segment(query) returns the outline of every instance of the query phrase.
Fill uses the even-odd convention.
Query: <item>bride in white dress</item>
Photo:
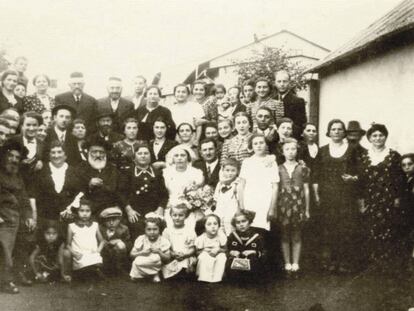
[[[169,203],[164,215],[169,228],[172,224],[170,214],[170,206],[175,204],[183,200],[184,193],[186,189],[192,188],[202,187],[204,183],[204,179],[202,171],[196,168],[191,165],[192,158],[191,157],[191,150],[187,150],[187,146],[178,145],[170,150],[166,157],[167,167],[163,170],[163,174],[165,181],[166,188],[168,189],[169,195]],[[186,224],[194,227],[197,219],[199,215],[193,211],[186,220]]]

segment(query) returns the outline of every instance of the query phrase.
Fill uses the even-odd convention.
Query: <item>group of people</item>
[[[375,123],[365,132],[355,120],[347,125],[338,118],[329,122],[326,134],[330,142],[324,147],[318,147],[318,127],[307,120],[304,100],[295,94],[288,71],[275,72],[274,82],[261,78],[228,88],[218,84],[211,87],[202,81],[195,81],[192,86],[178,84],[174,89],[174,104],[162,104],[162,93],[157,85],[148,85],[143,75],[134,79],[135,94],[128,98],[122,97],[122,80],[116,76],[108,79],[108,97],[97,100],[84,92],[84,78],[81,72],[71,73],[69,80],[70,91],[53,97],[48,95],[49,77],[43,74],[33,77],[35,93],[27,96],[21,91],[29,83],[23,72],[10,69],[2,72],[0,99],[0,204],[1,290],[18,294],[15,277],[24,285],[56,279],[71,283],[72,278],[94,275],[100,278],[128,270],[131,280],[150,279],[155,282],[172,278],[197,279],[204,282],[219,282],[223,279],[258,281],[269,271],[280,266],[289,277],[299,274],[303,227],[312,220],[312,233],[319,246],[312,251],[319,252],[320,266],[329,272],[348,273],[359,267],[395,265],[397,257],[406,263],[411,254],[412,208],[414,185],[414,154],[402,155],[386,146],[388,131],[385,125]],[[359,144],[365,134],[370,144],[367,150]],[[26,62],[26,58],[19,58],[15,63]]]

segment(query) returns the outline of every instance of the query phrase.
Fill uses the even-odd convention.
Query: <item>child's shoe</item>
[[[19,290],[13,282],[7,282],[2,284],[1,283],[0,290],[3,292],[11,294],[18,294],[19,292]]]

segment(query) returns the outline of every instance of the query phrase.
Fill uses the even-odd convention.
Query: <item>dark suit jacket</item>
[[[132,116],[134,107],[133,103],[129,101],[124,98],[120,98],[117,110],[115,111],[112,110],[111,102],[109,97],[98,99],[98,114],[102,112],[112,111],[114,115],[113,118],[113,130],[119,133],[123,133],[122,129],[123,125],[123,121],[127,118]]]
[[[304,99],[297,96],[292,92],[294,91],[289,91],[283,99],[284,109],[284,116],[293,120],[294,124],[293,131],[293,135],[296,139],[300,139],[301,135],[303,131],[303,126],[307,121],[305,103]]]
[[[219,161],[212,173],[210,177],[208,176],[206,162],[202,159],[198,159],[200,160],[196,160],[193,164],[194,167],[199,169],[202,170],[204,176],[205,182],[205,184],[207,184],[211,186],[215,189],[219,181],[220,163],[220,159]]]
[[[144,107],[145,107],[146,103],[146,99],[143,95],[141,98],[138,106],[136,110],[134,105],[134,107],[133,109],[134,111],[135,114],[139,108]],[[131,96],[128,96],[126,97],[125,98],[125,99],[133,103],[134,104],[133,102],[133,98],[135,97]]]
[[[76,103],[72,92],[67,92],[55,96],[55,104],[56,106],[64,104],[69,106],[75,109],[77,114],[76,114],[75,118],[83,119],[86,123],[88,133],[93,133],[96,129],[96,122],[97,102],[95,98],[85,93],[82,94],[80,100],[80,104]]]
[[[138,139],[142,140],[146,140],[148,141],[154,138],[153,129],[153,125],[157,118],[162,118],[167,124],[167,131],[166,135],[167,139],[174,140],[176,133],[176,126],[172,118],[171,112],[167,107],[159,106],[150,112],[145,106],[138,108],[135,115],[139,122],[139,128]],[[148,113],[148,115],[146,119],[145,122],[142,121]]]
[[[23,112],[23,100],[16,96],[14,96],[17,102],[16,105],[13,106],[3,94],[1,90],[0,91],[0,113],[7,109],[12,108],[16,109],[19,112],[20,116]]]
[[[64,144],[63,145],[67,158],[66,162],[70,165],[74,165],[79,163],[79,157],[80,157],[79,153],[76,139],[68,129],[66,132]],[[59,140],[59,139],[53,127],[47,130],[47,136],[44,142],[44,160],[49,158],[48,152],[49,153],[50,146],[53,141]]]
[[[73,167],[69,166],[66,172],[64,185],[60,193],[56,193],[54,182],[51,176],[51,172],[49,162],[45,162],[43,168],[34,175],[34,181],[30,183],[29,191],[30,197],[36,199],[36,204],[39,217],[55,220],[59,220],[60,216],[60,212],[64,210],[73,200],[80,191],[77,180],[75,176]]]
[[[154,140],[151,140],[149,144],[150,148],[152,163],[155,162],[160,161],[165,162],[166,160],[166,156],[169,151],[179,143],[174,140],[172,140],[166,139],[159,152],[156,156],[153,148]]]
[[[128,188],[128,180],[124,174],[120,174],[114,165],[108,162],[106,166],[103,170],[99,171],[91,167],[88,162],[83,162],[77,166],[75,170],[75,174],[78,181],[78,184],[82,192],[86,194],[87,198],[92,202],[93,215],[99,215],[102,210],[111,206],[117,205],[122,209],[125,207]],[[90,180],[95,177],[103,179],[103,186],[91,187],[89,185]]]

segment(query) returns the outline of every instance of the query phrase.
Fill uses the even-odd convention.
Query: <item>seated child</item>
[[[105,241],[105,244],[102,251],[103,262],[103,266],[106,271],[115,273],[121,271],[127,261],[127,255],[130,248],[131,241],[129,229],[125,224],[121,224],[122,212],[118,207],[109,207],[101,212],[100,217],[103,222],[100,227],[100,230]]]
[[[29,258],[31,269],[36,281],[41,282],[46,282],[50,280],[56,280],[60,276],[64,282],[71,282],[71,277],[66,273],[69,269],[67,260],[63,258],[64,242],[59,232],[58,223],[55,221],[47,221],[42,227],[41,235],[40,234],[35,248]]]
[[[168,262],[170,259],[170,251],[171,245],[169,241],[161,235],[165,227],[165,222],[163,218],[152,211],[145,216],[145,234],[140,236],[136,239],[133,247],[130,253],[131,256],[134,260],[131,267],[130,276],[133,281],[144,278],[151,278],[155,282],[160,282],[160,277],[159,273],[164,263]]]
[[[221,166],[220,180],[216,187],[214,196],[216,201],[216,208],[214,212],[220,219],[221,226],[227,237],[232,231],[232,226],[231,224],[232,218],[236,212],[242,208],[243,200],[242,195],[244,184],[243,179],[239,178],[238,176],[240,169],[239,163],[233,159],[225,159]]]
[[[232,223],[236,230],[229,235],[227,242],[229,261],[228,259],[226,274],[230,279],[237,280],[249,278],[254,279],[262,275],[264,263],[264,239],[259,230],[256,229],[250,226],[255,216],[255,213],[247,210],[241,210],[235,214],[232,220]]]
[[[196,273],[199,281],[210,282],[210,283],[219,282],[222,280],[225,268],[226,260],[226,246],[227,238],[220,228],[220,218],[214,214],[210,214],[204,217],[204,233],[197,237],[195,243],[198,256],[198,260],[196,269]]]
[[[92,221],[92,216],[91,203],[83,197],[80,201],[80,206],[77,210],[76,221],[68,225],[67,246],[72,258],[72,269],[78,272],[83,272],[90,271],[95,273],[100,278],[104,278],[101,270],[102,262],[101,251],[105,243],[99,229],[99,226],[97,222]]]
[[[173,225],[172,227],[168,227],[164,230],[163,235],[171,244],[170,252],[172,261],[164,266],[162,270],[165,279],[175,276],[182,271],[189,273],[194,272],[195,262],[196,264],[195,252],[196,254],[194,242],[195,244],[196,235],[194,229],[185,225],[185,220],[189,214],[189,210],[186,204],[184,202],[176,205],[170,209],[170,213]]]

